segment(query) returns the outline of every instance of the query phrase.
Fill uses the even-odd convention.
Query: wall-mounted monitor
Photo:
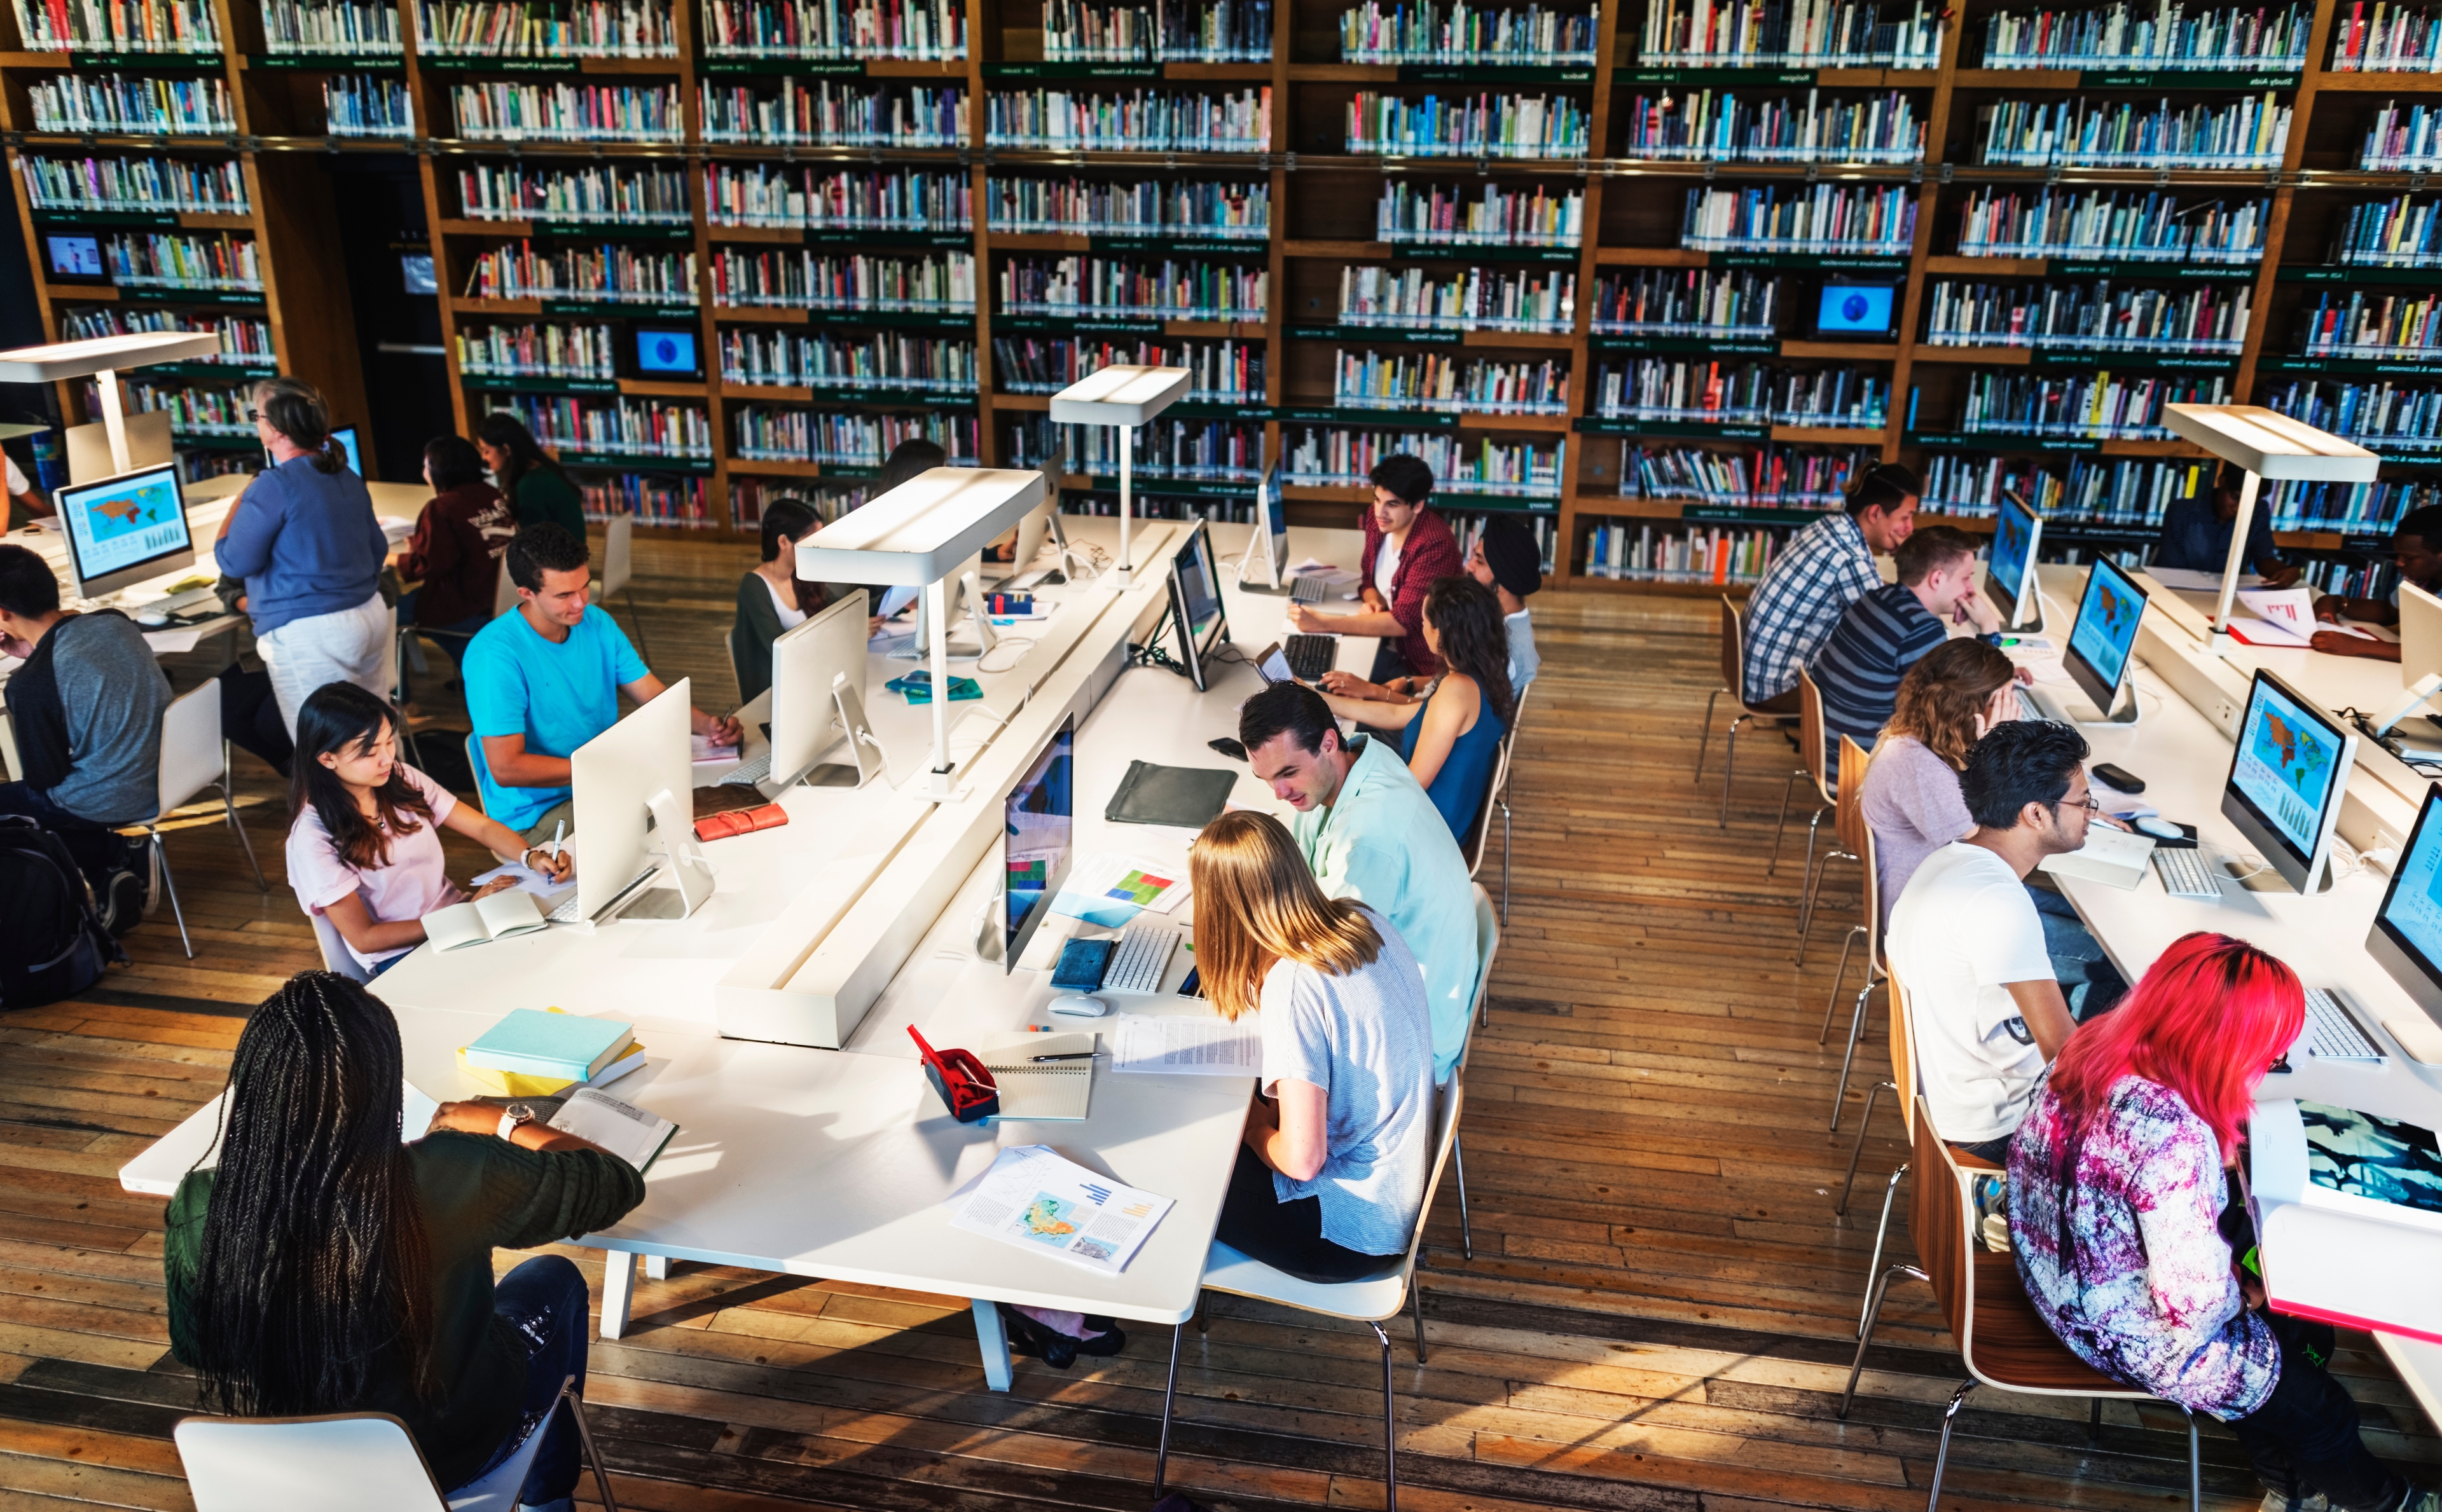
[[[1820,290],[1813,330],[1817,337],[1889,339],[1895,332],[1901,283],[1895,280],[1849,280],[1836,278],[1827,282]]]
[[[640,325],[632,328],[634,367],[636,377],[672,381],[698,381],[703,377],[700,331],[686,327]]]
[[[42,237],[46,276],[51,282],[110,284],[115,282],[101,248],[100,236],[90,233],[46,232]]]

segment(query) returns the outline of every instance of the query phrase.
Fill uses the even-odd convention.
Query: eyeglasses
[[[264,418],[264,411],[258,409],[249,407],[244,410],[245,418],[249,422],[262,422]]]
[[[2087,810],[2089,813],[2102,811],[2103,807],[2090,793],[2083,798],[2076,800],[2063,799],[2050,806],[2056,810],[2064,806]]]

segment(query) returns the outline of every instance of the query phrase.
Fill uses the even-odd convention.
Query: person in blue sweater
[[[247,412],[275,465],[255,477],[224,519],[214,554],[222,573],[246,581],[246,605],[284,725],[293,741],[299,710],[313,692],[330,682],[351,682],[388,700],[392,682],[392,618],[377,586],[388,548],[364,481],[347,465],[346,453],[331,437],[327,406],[311,384],[282,375],[255,385]]]

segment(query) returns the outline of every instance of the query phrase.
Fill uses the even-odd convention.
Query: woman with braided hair
[[[189,1173],[166,1212],[164,1257],[173,1356],[196,1371],[206,1410],[246,1416],[290,1416],[377,1410],[403,1420],[443,1488],[478,1481],[520,1444],[556,1403],[564,1377],[585,1375],[588,1292],[582,1274],[564,1257],[531,1258],[494,1284],[492,1249],[529,1248],[610,1227],[643,1199],[641,1174],[590,1142],[474,1102],[444,1104],[427,1130],[402,1131],[402,1050],[392,1012],[361,985],[335,974],[310,971],[293,977],[253,1012],[236,1048],[224,1105],[219,1167]],[[531,1512],[568,1512],[579,1466],[574,1428],[562,1413],[536,1455],[519,1499]]]

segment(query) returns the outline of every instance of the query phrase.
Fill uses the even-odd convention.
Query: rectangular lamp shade
[[[807,537],[795,546],[796,572],[802,580],[919,587],[941,580],[1043,501],[1048,492],[1044,474],[1035,470],[935,467],[924,472]]]
[[[1144,426],[1185,394],[1194,376],[1190,369],[1122,364],[1106,366],[1052,396],[1049,406],[1049,418],[1056,423],[1130,427]]]
[[[2268,480],[2299,480],[2352,483],[2375,482],[2380,460],[2377,454],[2271,410],[2249,405],[2205,405],[2175,403],[2165,406],[2165,424],[2174,433],[2207,449],[2212,454]]]
[[[145,333],[99,337],[0,352],[0,382],[40,383],[89,376],[102,371],[133,369],[155,363],[201,358],[221,352],[220,337],[210,333]]]

